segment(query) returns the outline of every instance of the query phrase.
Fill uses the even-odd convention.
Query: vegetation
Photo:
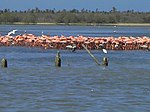
[[[8,9],[0,10],[0,24],[7,24],[22,23],[26,24],[33,23],[54,23],[58,24],[62,23],[66,24],[75,23],[87,23],[85,24],[92,23],[98,24],[117,23],[150,23],[150,12],[135,12],[134,10],[122,11],[117,11],[117,10],[114,6],[111,11],[105,12],[107,11],[100,11],[97,9],[94,11],[84,9],[80,10],[75,9],[69,10],[58,10],[56,11],[55,9],[51,10],[49,9],[41,10],[37,8],[33,9],[29,9],[24,11],[16,11],[18,10],[12,11]]]

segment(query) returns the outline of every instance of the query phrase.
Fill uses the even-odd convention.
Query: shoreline
[[[127,27],[132,26],[140,26],[138,27],[143,26],[150,26],[150,23],[26,23],[20,22],[16,22],[14,23],[0,23],[0,25],[46,25],[55,26],[59,25],[70,26],[129,26]]]

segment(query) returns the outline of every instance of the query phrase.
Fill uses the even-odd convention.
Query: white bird
[[[66,48],[71,48],[69,49],[76,48],[76,45],[67,45]]]
[[[116,33],[118,33],[114,30],[113,32]]]
[[[19,31],[17,30],[13,30],[9,32],[8,32],[7,36],[10,36],[11,34],[15,34],[16,31]]]
[[[42,35],[44,35],[44,32],[42,30]]]
[[[72,50],[73,46],[71,45],[67,45],[66,48],[71,48]]]
[[[116,43],[115,48],[118,48],[120,46],[117,44]]]
[[[107,50],[106,49],[102,49],[102,51],[106,54],[107,54]]]
[[[73,53],[76,49],[76,45],[71,46],[73,45],[67,45],[66,48],[72,49],[72,51]]]

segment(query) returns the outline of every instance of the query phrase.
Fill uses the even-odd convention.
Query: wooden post
[[[108,66],[108,58],[104,57],[103,56],[102,65],[107,66]]]
[[[55,58],[55,66],[57,67],[61,67],[61,63],[60,52],[58,50]]]
[[[7,68],[7,61],[4,57],[1,61],[1,67],[6,68]]]
[[[89,54],[97,64],[98,65],[100,66],[101,64],[99,62],[96,58],[95,56],[94,58],[94,56],[87,48],[83,43],[82,45],[83,47]]]

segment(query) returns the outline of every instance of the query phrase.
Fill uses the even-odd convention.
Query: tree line
[[[40,10],[40,9],[36,7],[36,8],[23,11],[16,11],[18,10],[12,11],[9,9],[0,10],[0,22],[1,24],[10,23],[14,23],[19,22],[28,24],[29,23],[66,23],[64,24],[73,23],[150,23],[150,12],[139,12],[132,10],[122,11],[118,11],[114,6],[111,11],[100,11],[97,9],[94,11],[88,10],[83,8],[82,10],[73,9],[71,10],[65,10],[67,9],[60,10],[50,9]]]

